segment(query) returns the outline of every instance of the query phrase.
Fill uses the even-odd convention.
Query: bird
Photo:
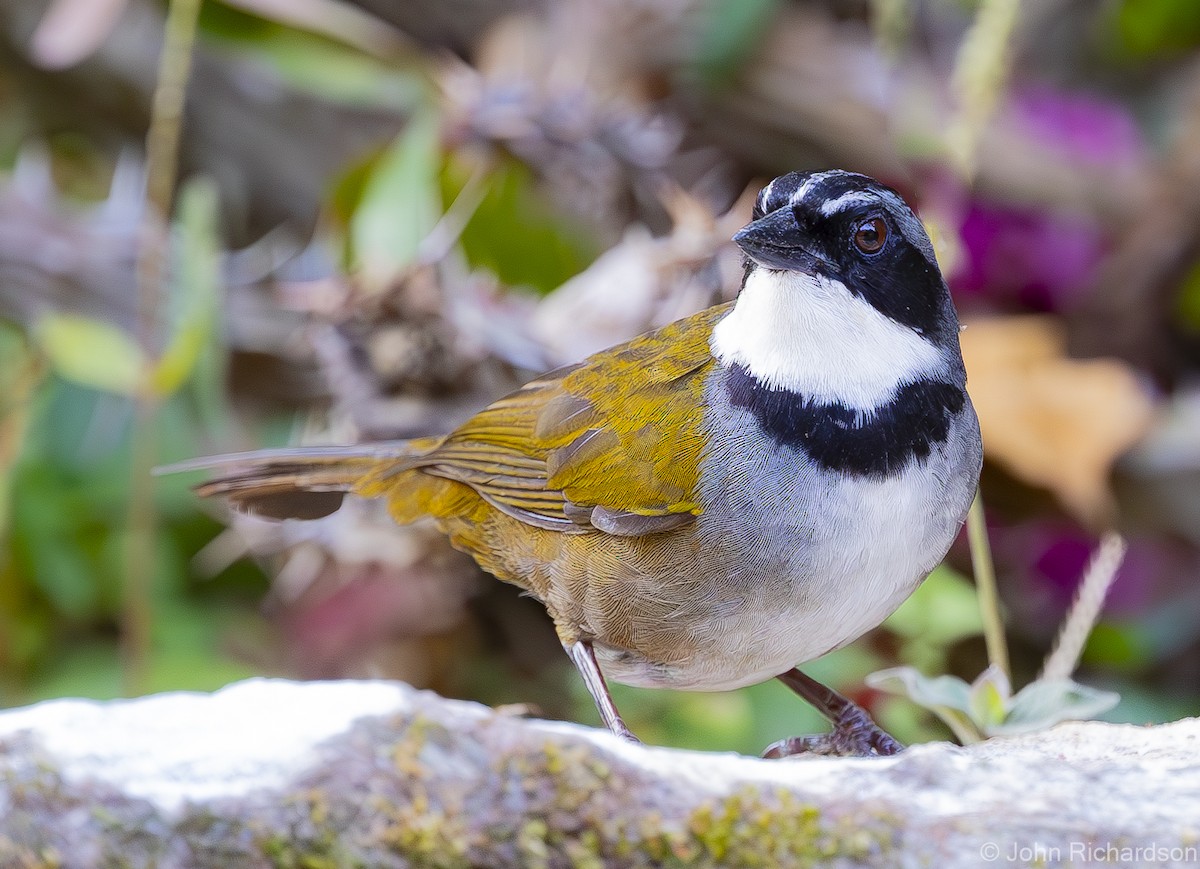
[[[766,749],[770,758],[814,750],[855,755],[890,755],[904,748],[858,705],[803,673],[798,666],[850,643],[888,617],[945,557],[975,495],[983,457],[979,426],[966,387],[957,314],[924,225],[898,192],[868,176],[842,170],[785,173],[760,190],[749,223],[732,237],[744,255],[744,274],[735,298],[541,376],[485,408],[449,434],[379,444],[283,448],[204,459],[185,465],[210,471],[197,490],[202,496],[223,496],[243,511],[279,518],[314,518],[335,511],[346,493],[383,500],[400,525],[428,518],[486,571],[540,600],[609,731],[637,742],[613,701],[607,682],[692,691],[729,691],[777,678],[819,710],[834,726],[826,736],[786,738]]]

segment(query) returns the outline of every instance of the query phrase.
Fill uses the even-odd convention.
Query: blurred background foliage
[[[1118,527],[1131,542],[1101,622],[1085,648],[1081,680],[1122,694],[1112,720],[1163,721],[1200,711],[1200,19],[1191,0],[1050,0],[1036,4],[983,0],[235,0],[167,4],[150,0],[0,0],[0,703],[215,687],[247,675],[390,677],[491,703],[526,703],[545,714],[594,722],[593,708],[538,605],[484,575],[428,528],[394,529],[376,505],[355,503],[323,521],[274,525],[196,502],[186,476],[148,477],[154,463],[288,442],[343,442],[441,432],[532,375],[734,294],[740,271],[730,240],[759,184],[786,170],[837,166],[874,174],[904,191],[927,219],[968,329],[963,340],[988,454],[983,487],[1018,686],[1036,675],[1102,530]],[[980,615],[963,546],[882,629],[807,668],[866,704],[904,740],[943,738],[948,732],[912,703],[862,687],[866,673],[899,663],[972,680],[986,665]],[[821,726],[784,687],[772,683],[726,695],[615,690],[632,728],[652,742],[757,752],[769,741]],[[171,117],[172,81],[188,85],[180,119]],[[167,147],[146,150],[152,116]],[[174,40],[160,69],[168,12]]]

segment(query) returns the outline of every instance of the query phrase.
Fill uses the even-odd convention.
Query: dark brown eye
[[[866,254],[873,254],[881,250],[887,239],[888,230],[886,222],[880,216],[866,220],[859,225],[854,236],[854,244],[862,252]]]

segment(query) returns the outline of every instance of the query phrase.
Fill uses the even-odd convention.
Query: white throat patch
[[[888,318],[863,299],[851,293],[841,282],[797,272],[758,269],[751,273],[732,311],[715,326],[710,345],[715,357],[724,364],[741,364],[766,386],[791,390],[821,402],[834,403],[868,411],[890,400],[900,386],[945,369],[944,357],[937,347],[911,329]]]

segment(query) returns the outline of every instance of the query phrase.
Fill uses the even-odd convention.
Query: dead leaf
[[[1023,481],[1052,491],[1067,509],[1090,525],[1104,524],[1112,516],[1113,500],[1108,481],[1113,462],[1147,432],[1155,405],[1132,368],[1117,359],[1068,359],[1064,331],[1054,317],[1023,316],[971,320],[960,338],[969,378],[968,389],[979,415],[986,455]]]

